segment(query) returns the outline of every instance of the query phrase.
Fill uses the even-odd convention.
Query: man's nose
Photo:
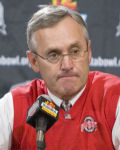
[[[65,55],[62,57],[61,64],[61,69],[64,71],[68,71],[72,69],[73,67],[73,63],[72,59],[70,55]]]

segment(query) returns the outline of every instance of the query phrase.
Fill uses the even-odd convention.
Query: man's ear
[[[34,72],[38,73],[36,72],[39,72],[39,66],[36,56],[35,58],[35,54],[28,50],[26,53],[27,56],[30,64],[32,68],[34,71]]]
[[[88,43],[88,47],[89,59],[89,65],[91,62],[92,55],[91,44],[91,40],[89,40]]]

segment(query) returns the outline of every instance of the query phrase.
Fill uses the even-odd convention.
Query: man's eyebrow
[[[57,48],[50,48],[46,50],[45,53],[48,54],[49,54],[53,52],[59,52],[57,53],[61,52],[61,49]]]
[[[54,52],[62,50],[58,48],[51,48],[47,50],[48,54],[50,52]]]

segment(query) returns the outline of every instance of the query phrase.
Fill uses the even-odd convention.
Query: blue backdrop
[[[87,23],[91,41],[92,41],[92,48],[93,54],[92,61],[90,66],[91,70],[98,70],[114,74],[120,76],[120,0],[98,0],[100,1],[92,0],[35,0],[0,0],[0,98],[5,93],[12,87],[17,84],[27,81],[41,76],[39,74],[35,74],[30,67],[26,55],[26,51],[28,48],[26,42],[26,26],[29,19],[34,12],[39,9],[40,5],[46,5],[50,4],[59,5],[64,5],[72,9],[79,11]]]

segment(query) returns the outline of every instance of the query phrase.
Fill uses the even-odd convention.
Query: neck
[[[74,96],[67,98],[69,97],[65,98],[67,97],[63,97],[61,98],[55,95],[48,89],[46,90],[48,90],[48,94],[55,104],[56,103],[59,107],[60,105],[61,104],[63,100],[67,102],[70,101],[71,101],[71,104],[74,105],[74,104],[79,97],[80,97],[84,90],[86,86],[87,85],[85,85],[82,90],[75,95]]]

